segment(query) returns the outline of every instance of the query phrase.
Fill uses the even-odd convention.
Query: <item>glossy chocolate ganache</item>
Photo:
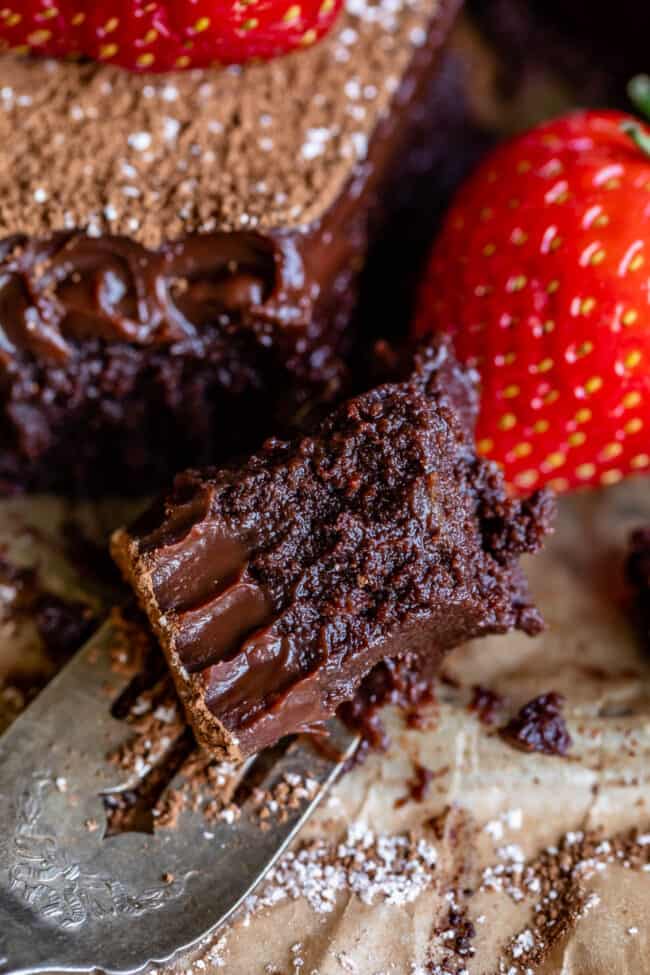
[[[291,429],[307,413],[339,395],[347,380],[346,353],[370,236],[386,231],[393,182],[404,181],[423,141],[432,142],[438,52],[458,4],[455,0],[376,0],[367,4],[351,3],[330,37],[312,51],[243,69],[146,78],[101,66],[6,60],[0,63],[0,164],[5,173],[22,166],[21,179],[3,187],[0,200],[0,490],[51,489],[70,491],[149,490],[185,464],[211,462],[260,441],[265,434]]]
[[[92,338],[110,342],[127,342],[136,346],[167,345],[196,335],[199,328],[225,314],[251,316],[251,327],[263,322],[277,301],[293,308],[295,318],[300,305],[300,289],[304,282],[298,261],[291,261],[273,242],[253,233],[217,233],[193,237],[150,251],[128,237],[92,237],[72,231],[58,233],[41,242],[17,235],[0,242],[0,356],[6,364],[24,352],[46,361],[64,363],[74,356],[77,343]],[[291,270],[298,271],[291,281]]]

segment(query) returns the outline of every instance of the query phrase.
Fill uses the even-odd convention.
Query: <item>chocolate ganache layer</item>
[[[128,237],[93,237],[65,230],[41,241],[17,236],[0,241],[0,355],[7,364],[22,352],[55,363],[64,363],[75,355],[78,344],[92,338],[110,342],[127,342],[135,346],[168,345],[196,335],[199,328],[226,315],[240,314],[243,325],[263,328],[264,319],[273,317],[278,302],[297,309],[304,278],[297,260],[292,261],[284,249],[258,234],[242,232],[195,235],[183,241],[164,245],[157,251],[149,251]]]
[[[314,405],[337,397],[346,381],[345,357],[369,238],[386,228],[390,180],[408,177],[410,159],[436,126],[426,107],[434,100],[438,54],[459,0],[352,1],[332,35],[314,50],[252,68],[160,78],[133,76],[105,67],[0,59],[0,162],[7,173],[27,158],[24,178],[0,189],[0,346],[0,489],[146,490],[180,466],[217,460],[295,422]]]

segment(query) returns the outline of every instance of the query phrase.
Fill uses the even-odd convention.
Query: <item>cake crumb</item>
[[[531,700],[505,725],[501,728],[499,733],[502,739],[519,750],[529,752],[537,752],[547,755],[566,756],[572,743],[561,709],[565,699],[560,695],[551,691]]]

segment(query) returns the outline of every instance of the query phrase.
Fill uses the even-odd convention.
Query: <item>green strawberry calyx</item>
[[[638,112],[646,118],[650,120],[650,75],[640,74],[631,79],[627,88],[628,95]],[[622,124],[623,131],[628,134],[640,150],[650,158],[650,135],[637,121],[631,120]]]

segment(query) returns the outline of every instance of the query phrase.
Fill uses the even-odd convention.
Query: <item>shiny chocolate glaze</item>
[[[195,335],[202,326],[226,314],[263,320],[276,303],[299,305],[299,301],[291,301],[291,292],[299,292],[303,281],[288,242],[284,245],[253,233],[217,233],[193,236],[151,252],[130,239],[117,237],[93,237],[77,232],[61,232],[42,242],[15,236],[0,243],[0,355],[7,358],[22,350],[42,359],[64,362],[73,354],[74,345],[94,337],[107,342],[126,342],[137,346],[170,344]]]

